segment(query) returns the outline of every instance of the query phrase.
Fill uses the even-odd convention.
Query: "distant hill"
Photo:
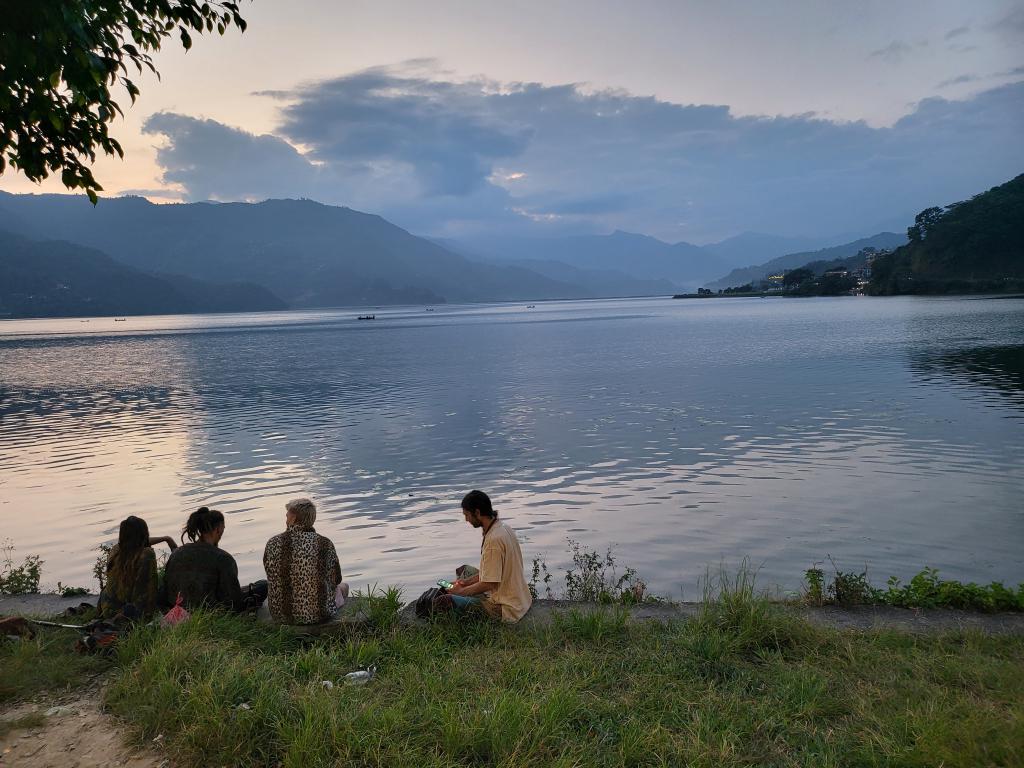
[[[475,263],[373,215],[305,200],[270,200],[260,203],[207,203],[155,205],[142,198],[106,198],[94,207],[81,195],[12,195],[0,193],[0,220],[15,223],[24,235],[44,231],[50,236],[95,248],[140,271],[179,275],[209,282],[245,281],[266,287],[294,307],[525,299],[580,298],[592,295],[582,288],[515,266]]]
[[[509,264],[530,264],[532,269],[542,269],[548,274],[571,270],[598,271],[607,276],[619,274],[629,279],[643,281],[658,281],[658,293],[670,292],[678,287],[699,282],[703,275],[720,273],[722,266],[718,259],[707,255],[697,246],[687,243],[670,244],[645,235],[617,231],[609,235],[587,235],[541,238],[519,237],[499,237],[454,241],[452,245],[464,252],[475,254],[494,263]]]
[[[524,265],[550,276],[567,267],[583,270],[597,270],[609,274],[619,274],[641,281],[655,281],[671,289],[691,290],[737,266],[757,263],[812,244],[820,244],[820,240],[786,237],[747,232],[720,242],[702,246],[686,242],[668,243],[650,236],[620,231],[611,234],[540,238],[480,238],[462,241],[443,241],[447,246],[474,253],[495,262]],[[549,263],[549,267],[542,267],[541,262]]]
[[[769,275],[805,266],[812,262],[831,263],[854,256],[863,248],[894,249],[907,241],[906,236],[889,232],[885,232],[839,245],[814,251],[803,251],[779,256],[759,265],[735,269],[725,276],[707,284],[707,288],[718,289],[742,285],[765,279]]]
[[[787,254],[821,248],[831,241],[821,238],[791,237],[752,232],[744,232],[738,235],[719,242],[702,246],[703,250],[715,256],[726,265],[726,269],[759,264]]]
[[[887,257],[876,259],[869,291],[876,294],[1024,291],[1024,173],[1008,182],[966,200],[942,208],[934,207],[921,212],[908,232],[909,242]]]
[[[672,294],[677,286],[668,279],[638,277],[617,269],[572,264],[551,258],[538,258],[552,250],[532,247],[521,248],[510,247],[497,257],[493,250],[487,255],[482,254],[471,246],[455,240],[435,239],[437,243],[450,250],[472,260],[521,267],[554,280],[577,286],[587,294],[596,297],[613,297]]]
[[[64,241],[37,241],[0,230],[0,317],[95,316],[206,312],[260,311],[284,309],[286,304],[265,288],[246,284],[215,284],[177,276],[154,276],[122,265],[101,252]]]

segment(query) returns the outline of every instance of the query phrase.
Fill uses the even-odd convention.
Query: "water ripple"
[[[259,576],[263,542],[282,527],[284,500],[311,495],[321,510],[318,528],[335,539],[348,577],[418,586],[478,553],[479,535],[461,522],[457,501],[469,487],[487,488],[524,539],[527,558],[543,553],[553,566],[564,562],[566,535],[602,547],[614,541],[657,590],[675,596],[690,594],[707,565],[751,556],[767,581],[791,586],[804,567],[830,553],[843,564],[905,575],[927,563],[962,578],[1020,580],[1024,573],[1022,416],[1024,412],[1024,301],[841,300],[797,302],[592,302],[439,308],[427,321],[416,308],[381,309],[372,329],[345,312],[132,319],[124,331],[97,320],[86,335],[71,321],[0,322],[0,516],[20,551],[43,554],[47,581],[87,582],[96,545],[110,540],[124,514],[142,514],[155,534],[177,533],[187,511],[201,504],[215,504],[229,515],[224,546],[237,555],[244,577]]]

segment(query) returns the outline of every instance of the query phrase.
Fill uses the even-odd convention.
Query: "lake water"
[[[130,513],[146,518],[154,535],[177,534],[188,512],[205,503],[225,511],[229,522],[222,546],[237,557],[243,581],[262,576],[262,545],[283,527],[284,501],[305,494],[320,508],[317,529],[335,540],[346,578],[357,585],[403,583],[409,597],[458,564],[478,559],[479,533],[462,522],[458,501],[469,488],[484,488],[521,537],[526,561],[542,555],[553,568],[567,563],[566,537],[600,549],[610,544],[659,594],[693,600],[704,569],[751,558],[763,584],[797,588],[804,568],[831,555],[844,570],[867,568],[876,583],[932,565],[949,578],[1024,581],[1024,299],[828,298],[695,300],[648,299],[553,303],[376,309],[374,321],[358,321],[356,309],[268,314],[0,322],[0,538],[13,539],[17,554],[42,554],[45,583],[89,584],[97,545],[115,539],[119,520]]]

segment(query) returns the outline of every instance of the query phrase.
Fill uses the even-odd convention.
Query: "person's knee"
[[[343,597],[347,598],[349,595],[349,586],[346,582],[342,582],[338,584],[338,589]]]

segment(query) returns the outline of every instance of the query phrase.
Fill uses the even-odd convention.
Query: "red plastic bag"
[[[176,625],[188,619],[190,615],[188,611],[183,607],[183,597],[180,592],[177,596],[175,606],[164,615],[161,621],[161,626],[168,627]]]

